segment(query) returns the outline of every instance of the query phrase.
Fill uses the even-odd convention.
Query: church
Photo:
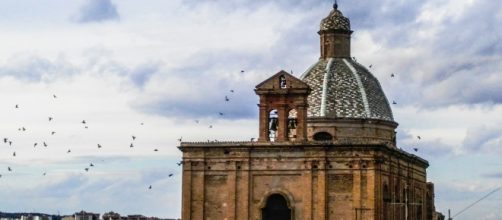
[[[429,165],[424,159],[400,149],[396,142],[396,129],[398,125],[394,120],[390,105],[378,81],[367,68],[351,57],[351,33],[350,20],[344,16],[335,4],[328,16],[321,21],[318,33],[320,37],[320,59],[298,78],[284,71],[280,71],[256,86],[255,92],[259,98],[259,127],[257,140],[245,142],[181,142],[179,148],[183,153],[182,190],[182,220],[392,220],[423,220],[440,219],[434,204],[434,185],[427,180],[426,170]]]

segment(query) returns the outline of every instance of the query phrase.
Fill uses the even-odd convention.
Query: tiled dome
[[[309,85],[312,91],[308,98],[308,117],[344,118],[365,119],[375,119],[387,121],[394,121],[391,109],[388,101],[377,79],[363,66],[349,58],[329,58],[327,59],[321,59],[309,69],[301,76],[302,80]]]
[[[321,21],[320,27],[320,31],[336,30],[349,31],[350,31],[350,20],[346,17],[344,17],[341,11],[339,11],[337,6],[336,3],[333,9],[328,16]]]

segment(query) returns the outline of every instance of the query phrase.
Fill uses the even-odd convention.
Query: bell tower
[[[292,141],[302,141],[307,140],[306,120],[307,114],[307,97],[310,93],[310,89],[308,85],[285,71],[281,71],[273,76],[256,86],[255,91],[260,98],[259,105],[259,142],[266,142],[271,141],[275,142]]]

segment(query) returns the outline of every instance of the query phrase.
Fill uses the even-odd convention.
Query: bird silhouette
[[[92,163],[90,163],[90,167],[94,167],[94,164]]]
[[[8,141],[10,147],[11,145],[12,147],[12,141]]]
[[[168,177],[172,177],[173,175],[171,172],[168,176]]]
[[[8,142],[8,138],[5,138],[3,139],[5,144],[6,143]]]
[[[176,163],[178,166],[181,166],[183,162],[181,161]]]
[[[57,132],[53,131],[52,130],[51,135],[53,135]]]
[[[182,137],[181,137],[177,139],[179,142],[182,142]]]
[[[89,168],[87,168],[83,169],[87,172],[89,171]]]
[[[213,125],[209,125],[209,128],[213,128]]]
[[[391,78],[394,78],[395,76],[395,74],[393,72],[391,75]]]
[[[372,65],[369,65],[369,68],[372,68]]]
[[[15,108],[19,108],[19,105],[17,104],[16,103]]]
[[[132,142],[130,145],[130,148],[133,148],[134,146]]]
[[[140,122],[140,125],[144,125],[143,121],[141,124]]]
[[[84,124],[88,123],[84,120],[80,123]]]
[[[8,167],[8,171],[11,172],[12,171],[11,167]]]
[[[36,147],[38,144],[39,143],[34,143],[34,147]]]
[[[252,143],[255,139],[256,138],[251,138],[250,140]]]
[[[392,104],[396,105],[398,103],[395,101],[393,101]]]
[[[155,152],[159,151],[157,150],[159,149],[154,149]]]
[[[421,140],[421,136],[417,136],[418,139]]]
[[[16,156],[16,152],[13,152],[13,156],[15,157]]]
[[[136,138],[136,136],[133,135],[132,138],[133,142]]]
[[[46,173],[44,171],[43,176],[46,176]]]
[[[151,184],[148,188],[148,189],[152,189],[152,185]]]
[[[225,114],[221,112],[220,113],[219,111],[219,115],[222,116]]]
[[[199,120],[195,120],[196,123],[199,124]]]
[[[43,142],[44,147],[47,147],[48,146],[46,142]]]
[[[71,153],[71,149],[68,149],[67,153]]]
[[[231,93],[234,93],[234,90],[230,90]]]
[[[51,121],[52,121],[53,118],[52,117],[48,117],[48,120]]]
[[[98,148],[102,148],[103,147],[99,144],[97,144]]]
[[[242,70],[239,72],[243,73],[246,71]]]
[[[418,152],[418,148],[414,148],[412,149],[416,152]]]
[[[227,102],[231,100],[226,96],[225,95],[225,101]]]
[[[53,98],[57,98],[58,97],[54,94],[53,93]]]

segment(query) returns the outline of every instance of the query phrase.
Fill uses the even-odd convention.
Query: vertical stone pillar
[[[313,201],[317,203],[317,216],[316,220],[326,220],[327,218],[327,206],[326,208],[327,202],[327,197],[326,186],[327,188],[326,180],[327,182],[326,173],[326,161],[322,161],[319,165],[320,165],[318,172],[317,191],[317,201]]]
[[[236,210],[237,197],[236,193],[237,181],[237,173],[236,166],[235,162],[231,162],[231,164],[230,164],[226,167],[228,175],[227,180],[227,186],[228,192],[227,190],[228,195],[227,212],[227,220],[235,220],[237,211]]]
[[[268,126],[269,120],[268,122],[269,116],[268,110],[265,105],[259,104],[259,136],[258,141],[261,142],[265,142],[269,141],[269,130]],[[266,99],[263,97],[261,97],[261,99]],[[262,100],[265,101],[267,100]]]
[[[302,178],[304,182],[303,187],[304,185],[303,196],[303,200],[304,204],[303,211],[303,218],[301,219],[307,220],[311,220],[312,216],[313,205],[312,202],[312,178],[313,180],[311,163],[310,161],[307,163],[303,165],[307,166],[304,168],[305,170],[303,174],[303,178]]]
[[[193,183],[192,185],[192,166],[191,161],[183,161],[183,165],[182,188],[182,219],[192,220],[191,219],[191,209],[192,199],[191,195]]]
[[[288,140],[287,135],[287,129],[288,113],[286,107],[283,105],[278,108],[278,115],[279,113],[278,122],[278,129],[277,134],[276,141],[280,142]]]
[[[205,197],[204,199],[205,193],[205,173],[204,171],[205,167],[203,161],[199,161],[200,162],[194,162],[198,164],[194,166],[196,167],[192,167],[192,182],[191,191],[192,200],[191,209],[190,220],[204,219],[204,203]]]

